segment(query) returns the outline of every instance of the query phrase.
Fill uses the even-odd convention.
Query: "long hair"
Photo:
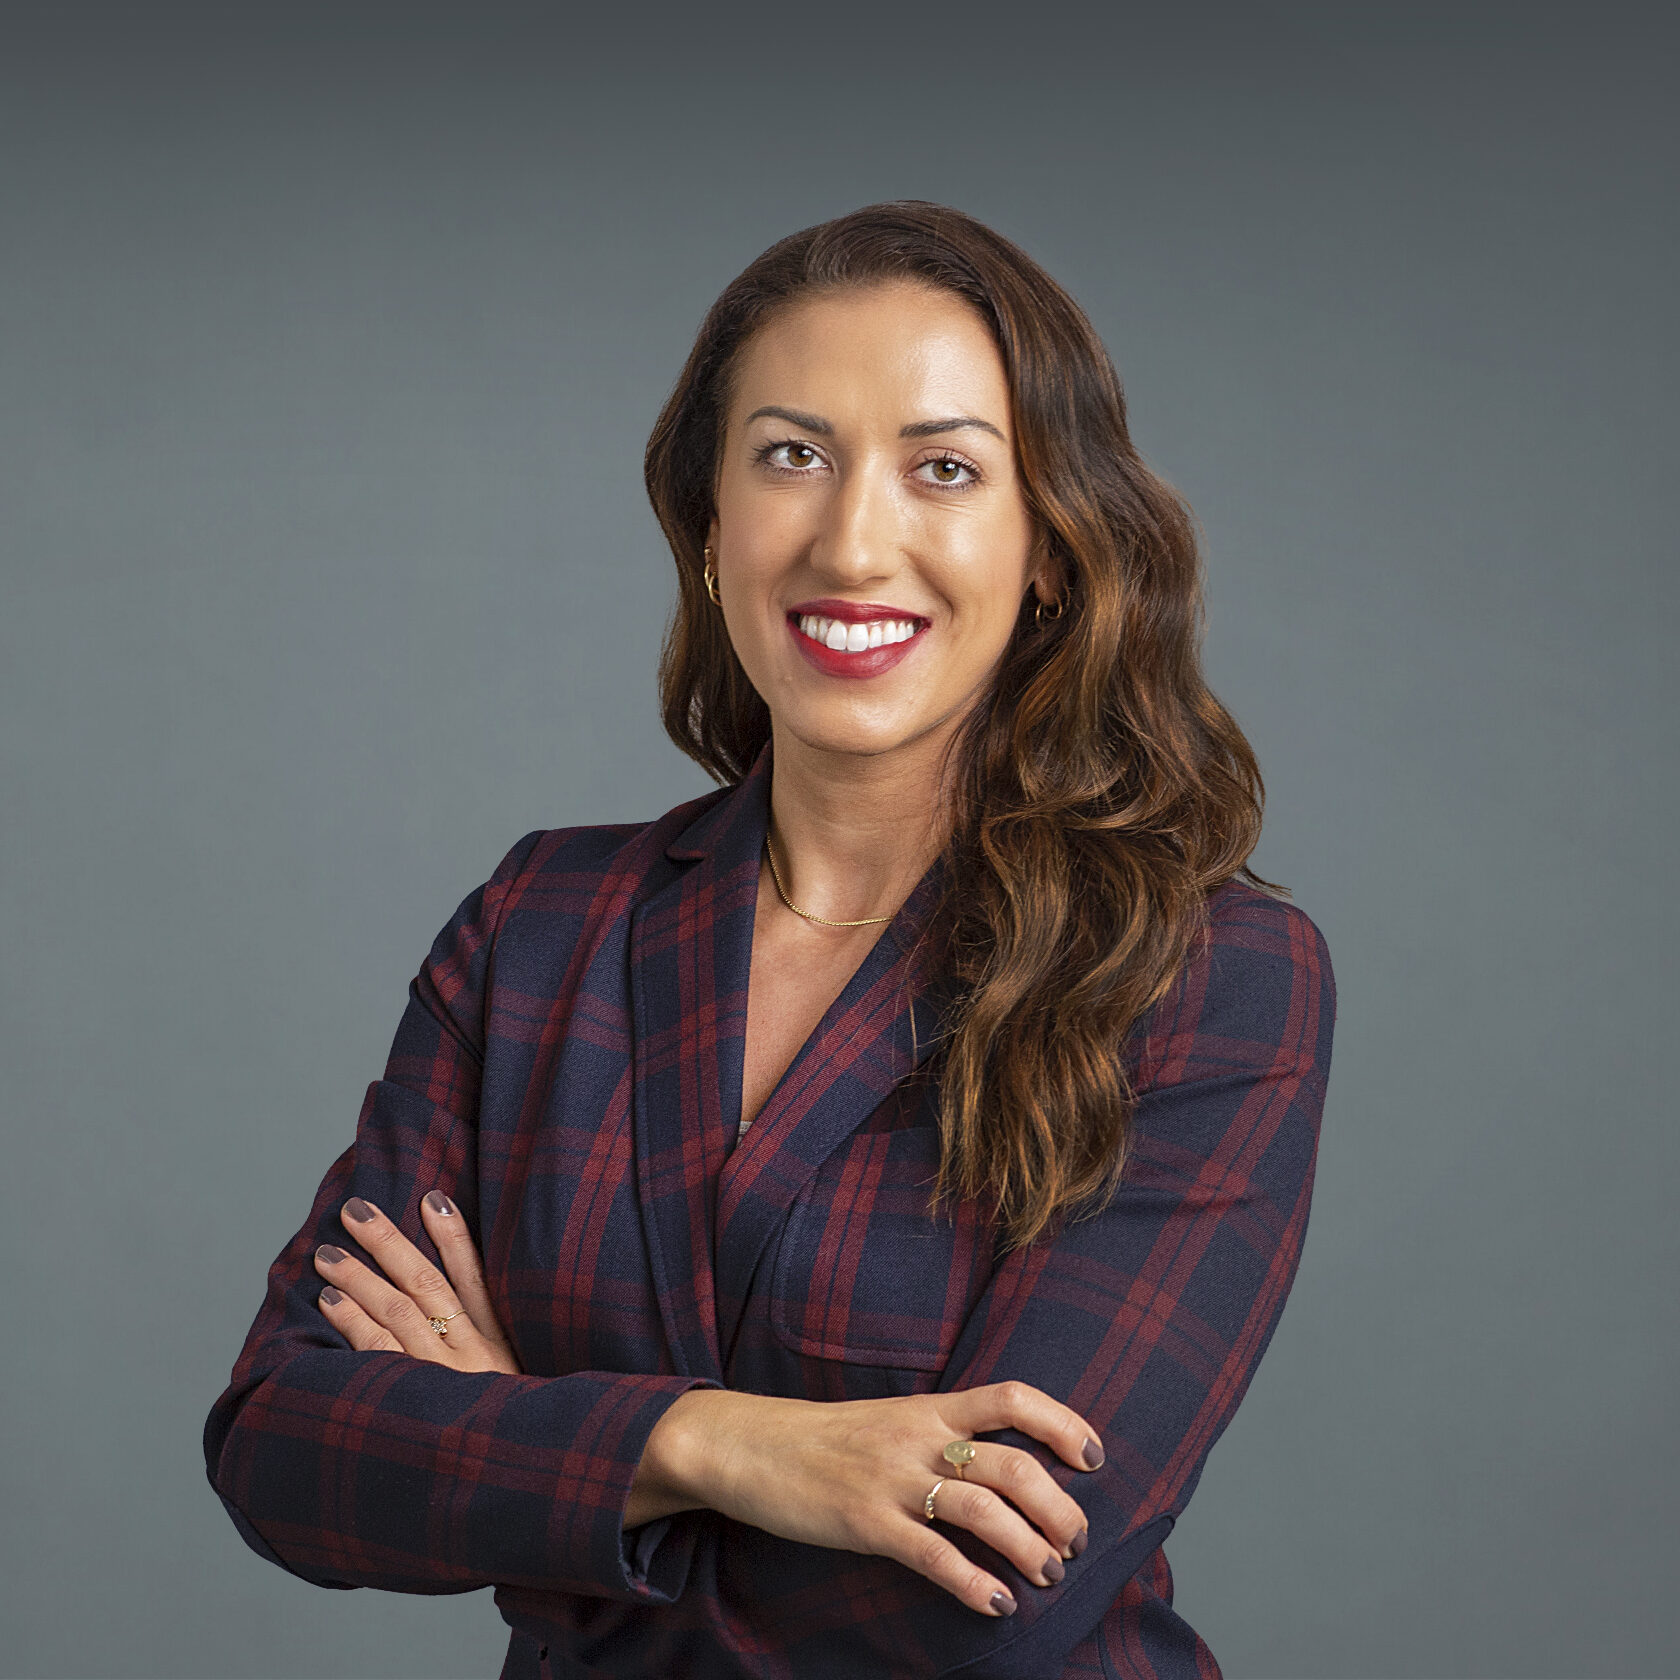
[[[993,333],[1007,374],[1021,481],[1060,576],[1061,615],[1040,625],[1026,603],[989,692],[966,719],[953,749],[951,830],[941,857],[944,890],[928,929],[932,963],[956,985],[939,1086],[942,1152],[933,1201],[972,1197],[988,1206],[1005,1248],[1027,1244],[1113,1192],[1126,1160],[1134,1098],[1122,1053],[1141,1018],[1169,989],[1205,930],[1207,893],[1235,875],[1269,889],[1246,865],[1259,834],[1263,787],[1250,745],[1200,674],[1201,569],[1192,513],[1175,491],[1145,467],[1130,439],[1121,385],[1101,340],[1076,302],[1024,252],[973,217],[929,202],[903,201],[870,206],[783,238],[749,265],[714,303],[649,440],[645,460],[646,488],[676,561],[680,596],[659,666],[663,721],[674,743],[721,782],[739,783],[770,736],[770,719],[704,590],[701,548],[712,515],[732,369],[743,346],[779,309],[802,294],[901,279],[944,289],[971,304]]]

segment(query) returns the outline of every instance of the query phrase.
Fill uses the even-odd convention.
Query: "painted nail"
[[[1061,1559],[1054,1554],[1046,1559],[1041,1571],[1051,1584],[1059,1583],[1065,1577],[1065,1567]]]
[[[351,1219],[359,1223],[370,1222],[376,1214],[372,1206],[359,1197],[353,1197],[344,1205],[344,1212]]]
[[[1086,1467],[1093,1470],[1101,1466],[1106,1459],[1102,1448],[1095,1440],[1087,1438],[1084,1443],[1082,1451],[1083,1459]]]
[[[333,1245],[327,1244],[318,1246],[315,1257],[327,1265],[333,1265],[342,1261],[347,1257],[345,1252]]]
[[[1074,1557],[1080,1556],[1088,1545],[1088,1528],[1082,1527],[1071,1540],[1069,1544],[1069,1550]]]
[[[342,1292],[330,1285],[325,1285],[320,1292],[320,1301],[327,1305],[335,1305],[344,1299]]]
[[[439,1191],[433,1190],[427,1194],[424,1200],[427,1207],[437,1214],[447,1216],[455,1214],[455,1208],[451,1201]]]
[[[1000,1589],[993,1594],[989,1602],[994,1613],[1001,1617],[1013,1615],[1017,1608],[1016,1600],[1006,1591]]]

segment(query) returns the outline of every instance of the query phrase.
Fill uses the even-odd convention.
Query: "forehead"
[[[1007,374],[989,328],[972,305],[948,291],[912,282],[893,281],[805,296],[784,307],[742,347],[733,374],[730,408],[736,415],[767,402],[808,408],[836,419],[887,411],[910,419],[957,413],[977,414],[1006,431],[1010,408]]]

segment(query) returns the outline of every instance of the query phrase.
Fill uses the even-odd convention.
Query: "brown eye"
[[[937,457],[925,461],[920,465],[934,474],[931,482],[957,488],[966,488],[977,480],[977,472],[965,461],[957,458]]]
[[[805,442],[784,439],[763,444],[753,452],[753,460],[773,472],[796,476],[813,476],[811,469],[823,465],[821,454],[816,447]]]

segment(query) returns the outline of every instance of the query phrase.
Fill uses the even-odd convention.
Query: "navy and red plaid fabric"
[[[328,1171],[308,1219],[271,1268],[267,1296],[204,1433],[208,1473],[242,1534],[262,1555],[319,1585],[445,1594],[489,1585],[514,1632],[504,1674],[788,1678],[894,1675],[1209,1677],[1220,1672],[1208,1648],[1175,1611],[1163,1545],[1270,1340],[1297,1268],[1310,1202],[1336,995],[1322,936],[1301,910],[1233,882],[1211,898],[1211,939],[1128,1048],[1139,1094],[1131,1162],[1106,1209],[998,1262],[988,1224],[971,1214],[932,1220],[924,1203],[939,1149],[934,1113],[939,986],[918,974],[914,935],[932,897],[931,875],[879,940],[737,1147],[751,938],[770,775],[766,756],[740,786],[687,803],[652,825],[541,831],[525,836],[444,928],[415,982],[383,1078],[368,1088],[353,1143]],[[1107,1463],[1081,1475],[1017,1433],[995,1437],[1035,1452],[1086,1510],[1091,1543],[1056,1588],[1033,1587],[964,1530],[945,1531],[1011,1585],[1018,1615],[983,1619],[895,1561],[792,1543],[705,1511],[622,1530],[626,1493],[648,1433],[676,1395],[704,1384],[820,1400],[962,1388],[1018,1377],[1066,1401],[1101,1430]],[[376,1202],[428,1253],[418,1202],[434,1186],[451,1194],[480,1238],[490,1290],[527,1375],[467,1374],[398,1354],[353,1352],[317,1311],[316,1244],[356,1248],[337,1211],[352,1193]]]

